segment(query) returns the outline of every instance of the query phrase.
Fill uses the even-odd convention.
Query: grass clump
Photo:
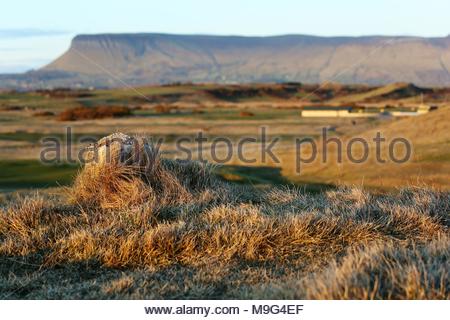
[[[81,171],[75,179],[73,187],[69,189],[69,194],[72,201],[83,206],[88,209],[94,208],[109,209],[126,209],[138,207],[142,205],[161,208],[166,208],[178,205],[193,203],[208,193],[213,193],[219,198],[219,192],[226,194],[224,190],[225,185],[211,173],[211,167],[205,163],[186,161],[162,159],[143,137],[132,138],[132,146],[125,159],[121,159],[120,152],[121,145],[113,142],[109,145],[111,157],[111,161],[98,161],[88,165]]]

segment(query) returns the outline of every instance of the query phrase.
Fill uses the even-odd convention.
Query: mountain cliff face
[[[433,86],[450,85],[450,38],[388,37],[321,37],[297,35],[262,37],[147,34],[101,34],[75,36],[68,51],[56,60],[40,70],[42,72],[59,72],[78,76],[78,81],[105,86],[122,86],[124,81],[129,84],[163,83],[180,81],[205,82],[262,82],[285,81],[316,82],[331,81],[349,83],[383,84],[393,82],[412,82],[418,85]]]

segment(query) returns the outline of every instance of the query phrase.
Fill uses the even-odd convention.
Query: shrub
[[[33,114],[34,117],[50,117],[55,116],[55,113],[50,111],[38,111]]]
[[[61,121],[67,121],[88,120],[92,119],[113,118],[129,116],[131,114],[131,110],[127,107],[123,106],[107,106],[87,107],[81,106],[83,107],[78,107],[72,108],[65,110],[58,115],[58,119]]]
[[[255,115],[254,113],[247,111],[242,111],[238,114],[242,117],[251,117]]]
[[[171,112],[177,108],[167,105],[156,105],[153,109],[155,113],[162,114],[167,114]]]
[[[3,107],[2,105],[0,110],[7,111],[20,111],[24,109],[24,107],[23,106],[9,105],[4,105]]]

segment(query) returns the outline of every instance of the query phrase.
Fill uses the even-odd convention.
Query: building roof
[[[304,111],[351,111],[353,107],[347,106],[306,106],[301,109]]]

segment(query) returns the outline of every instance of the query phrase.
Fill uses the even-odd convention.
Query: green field
[[[413,162],[402,167],[348,166],[313,164],[306,167],[302,177],[293,172],[293,141],[297,138],[311,137],[319,140],[322,128],[327,128],[329,137],[346,138],[365,134],[371,130],[378,130],[400,134],[415,134],[416,125],[414,119],[364,118],[359,119],[333,118],[301,118],[300,113],[301,106],[315,103],[318,107],[333,102],[338,103],[348,101],[359,104],[368,98],[375,99],[379,105],[390,104],[399,110],[418,97],[409,95],[412,91],[404,84],[395,84],[383,87],[374,87],[373,90],[353,88],[348,95],[341,95],[342,88],[330,86],[317,90],[312,98],[306,94],[318,87],[298,85],[296,94],[289,86],[286,95],[281,94],[285,88],[281,84],[262,85],[223,86],[209,84],[205,85],[155,86],[137,88],[146,98],[127,89],[26,92],[8,92],[0,94],[0,190],[12,190],[19,188],[40,188],[69,184],[76,169],[72,165],[44,166],[38,162],[42,139],[46,137],[57,137],[65,147],[67,126],[72,128],[72,141],[80,148],[80,137],[91,137],[98,139],[113,132],[123,132],[129,134],[142,134],[156,140],[163,137],[165,155],[176,157],[175,142],[182,137],[193,141],[200,131],[210,141],[219,137],[226,137],[235,143],[242,137],[258,138],[262,126],[267,129],[269,139],[280,138],[281,157],[284,161],[280,165],[259,162],[249,165],[234,160],[222,168],[220,173],[232,180],[242,183],[278,185],[282,184],[309,185],[313,189],[342,184],[364,184],[371,188],[392,189],[418,181],[448,188],[447,170],[450,164],[448,150],[448,129],[445,123],[434,127],[435,123],[446,119],[446,114],[427,120],[428,114],[417,119],[424,119],[421,128],[427,128],[427,133],[414,139],[415,157]],[[130,106],[133,114],[122,118],[73,121],[58,121],[57,114],[75,106]],[[405,92],[406,96],[383,102],[382,95]],[[35,116],[41,111],[51,111],[55,116]],[[398,123],[399,129],[390,129]],[[422,137],[431,137],[427,141]]]
[[[67,185],[71,183],[75,174],[79,170],[79,166],[66,164],[56,165],[45,165],[35,160],[14,160],[8,161],[2,160],[0,163],[0,191],[12,191],[16,189],[44,188]]]

